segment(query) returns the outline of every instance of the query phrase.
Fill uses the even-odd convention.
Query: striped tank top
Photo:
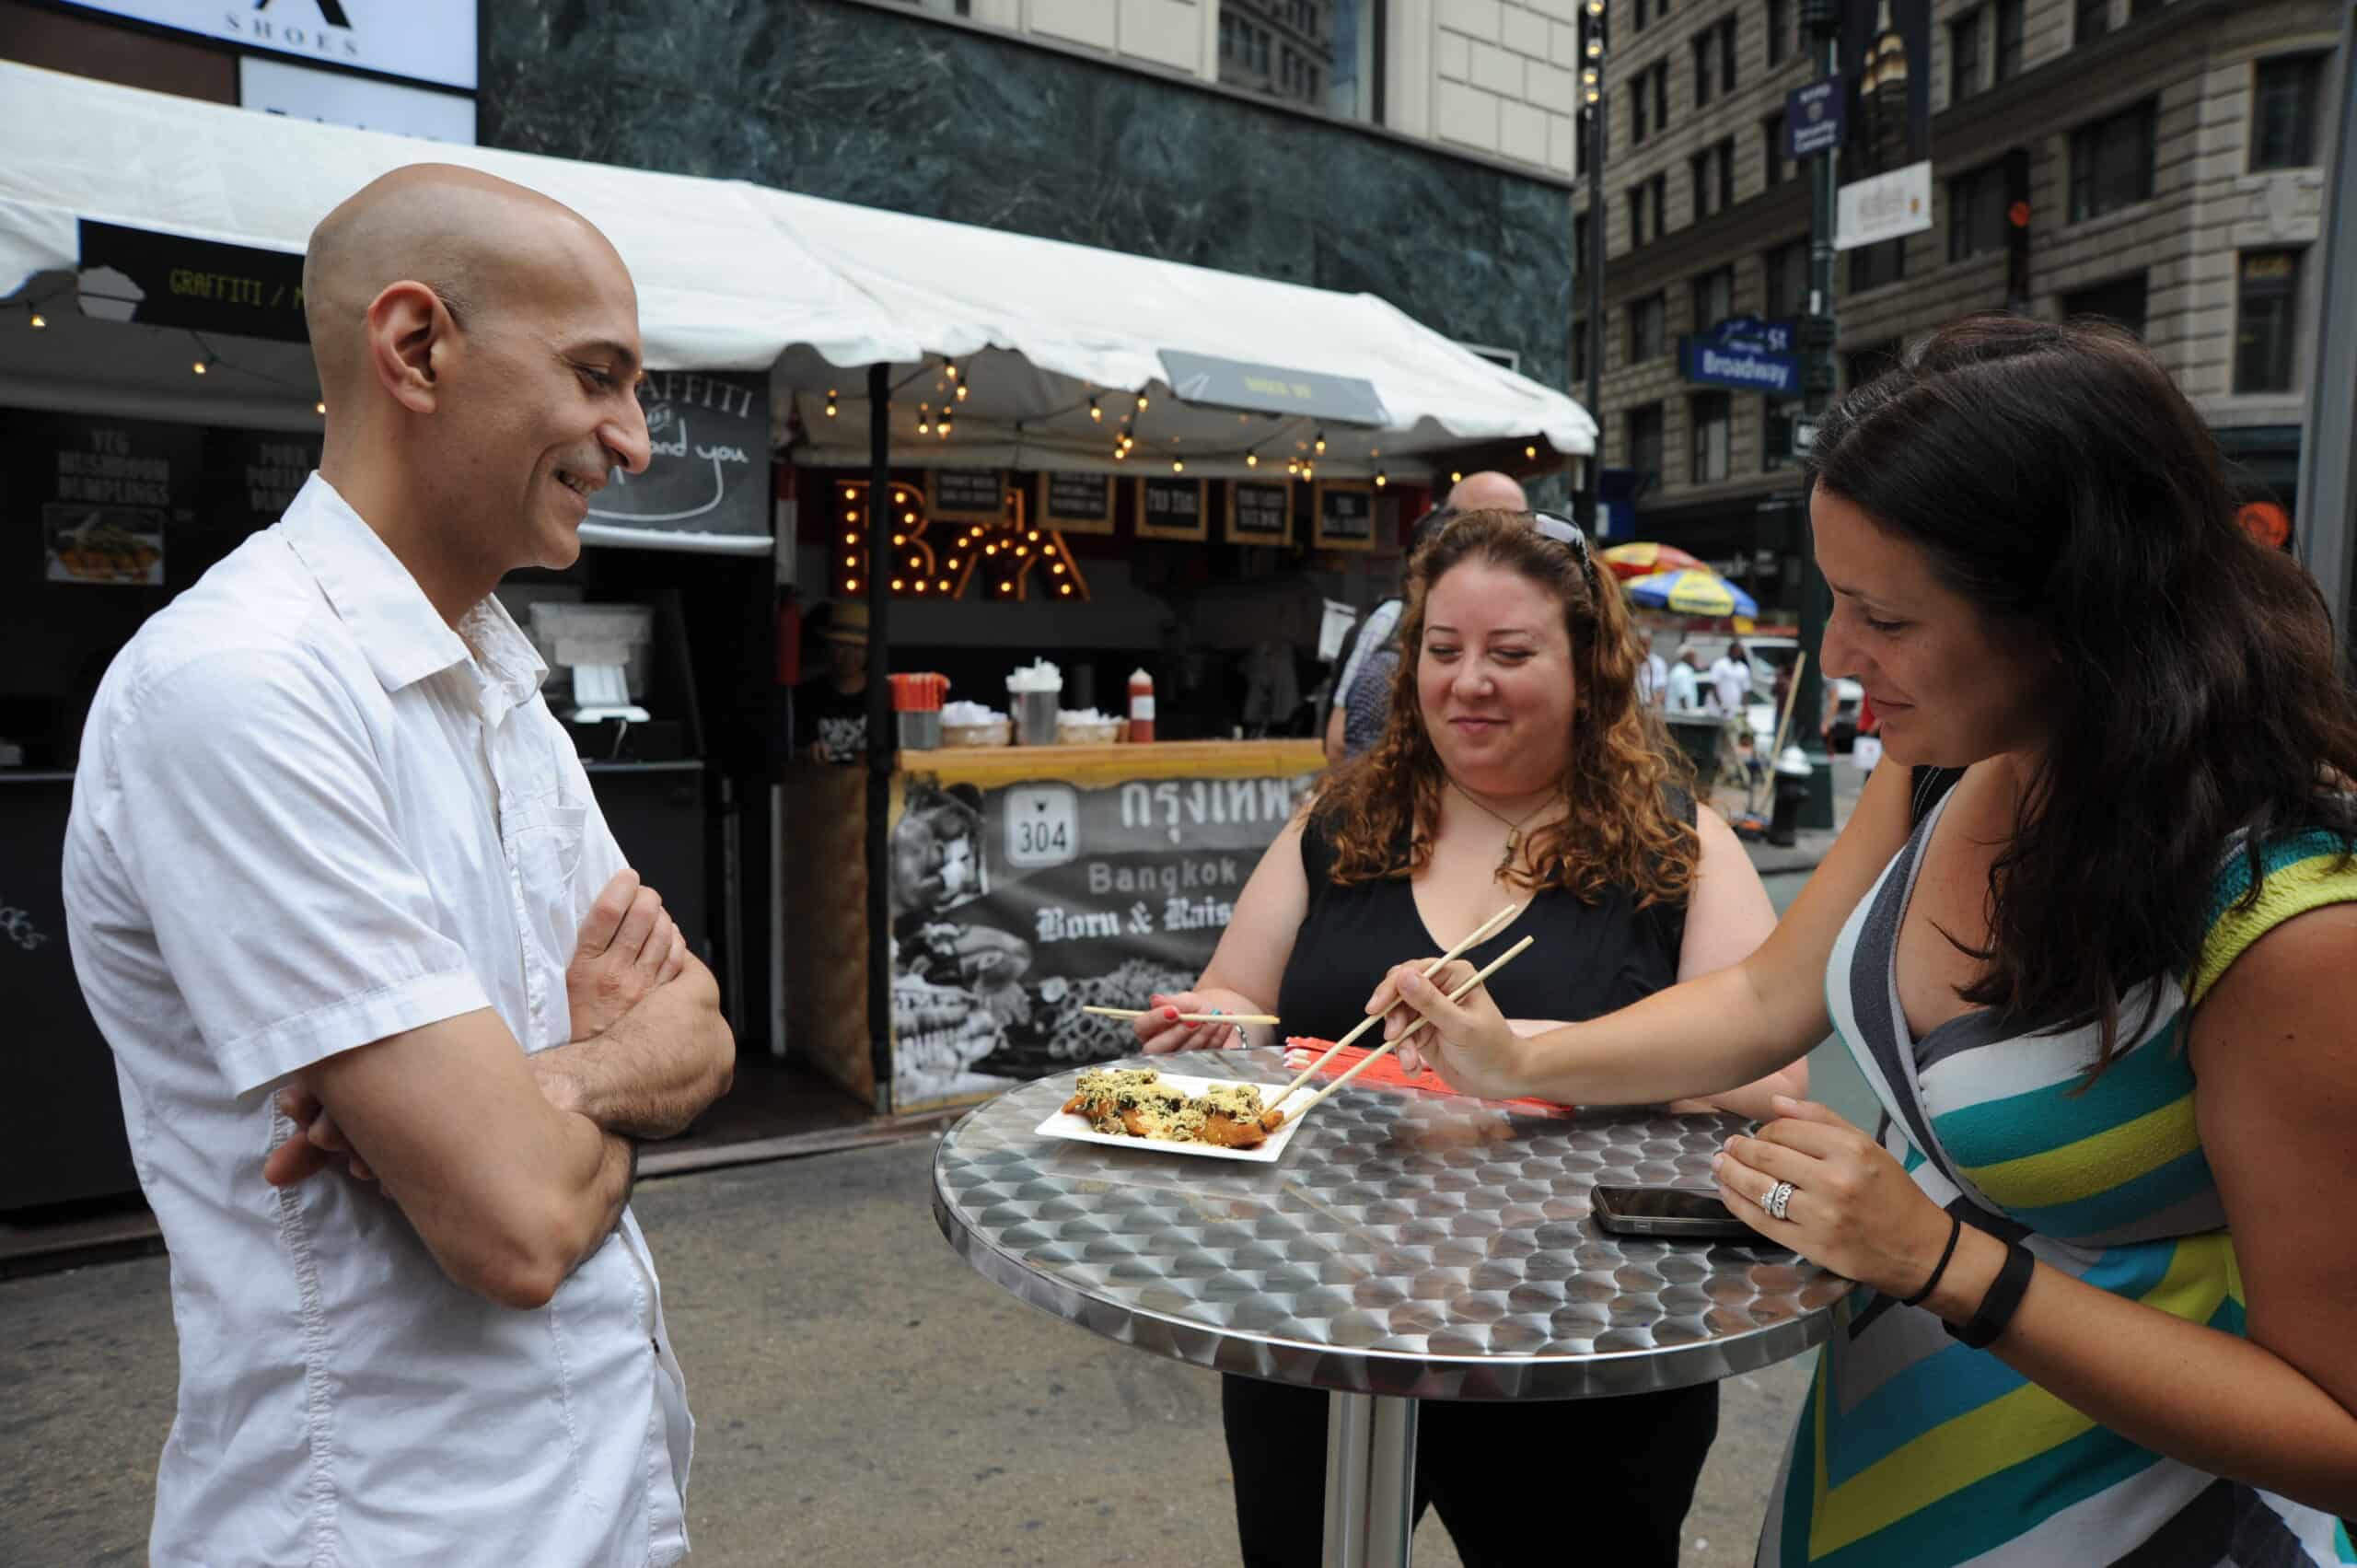
[[[2210,889],[2209,930],[2195,974],[2132,991],[2122,1008],[2123,1028],[2143,1020],[2146,995],[2159,993],[2145,1028],[2092,1087],[2075,1094],[2098,1050],[2093,1025],[2051,1035],[2013,1034],[1988,1011],[1968,1013],[1913,1039],[1899,1005],[1894,970],[1898,929],[1943,803],[1928,814],[1842,931],[1828,968],[1828,998],[1833,1024],[1882,1104],[1881,1142],[1936,1203],[2086,1283],[2229,1333],[2244,1333],[2243,1292],[2222,1201],[2200,1144],[2185,1037],[2192,1007],[2240,954],[2274,924],[2326,904],[2357,900],[2357,875],[2329,834],[2305,834],[2270,845],[2256,906],[2234,908],[2250,887],[2247,857],[2231,854]],[[1862,1289],[1847,1301],[1819,1361],[1762,1527],[1760,1568],[1903,1564],[1910,1568],[2018,1568],[2110,1564],[2122,1568],[2212,1568],[2357,1563],[2348,1528],[2329,1515],[2166,1459],[2103,1428],[1995,1357],[1953,1341],[1932,1313]]]

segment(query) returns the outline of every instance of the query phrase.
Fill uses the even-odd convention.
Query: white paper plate
[[[1081,1115],[1058,1110],[1042,1121],[1035,1131],[1039,1135],[1137,1150],[1205,1158],[1260,1163],[1275,1163],[1300,1123],[1290,1118],[1258,1148],[1237,1149],[1190,1142],[1177,1142],[1097,1132]],[[1260,1090],[1265,1104],[1268,1091],[1283,1086],[1204,1078],[1160,1071],[1161,1080],[1192,1098],[1213,1088],[1237,1085]],[[1309,1092],[1306,1089],[1295,1100],[1306,1100]]]

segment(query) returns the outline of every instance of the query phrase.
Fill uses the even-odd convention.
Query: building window
[[[2146,329],[2148,292],[2146,273],[2140,271],[2108,282],[2064,295],[2061,303],[2066,318],[2099,318],[2118,323],[2142,339]]]
[[[1736,19],[1731,15],[1723,18],[1717,26],[1720,64],[1720,89],[1723,94],[1731,94],[1736,89]]]
[[[1805,315],[1810,266],[1810,241],[1803,237],[1762,253],[1763,286],[1762,316],[1771,320]]]
[[[1765,117],[1760,125],[1765,184],[1771,189],[1782,183],[1787,172],[1784,144],[1785,118],[1782,111]]]
[[[1634,0],[1633,31],[1642,31],[1648,23],[1648,0]]]
[[[1589,217],[1587,212],[1584,210],[1574,215],[1573,231],[1573,250],[1574,276],[1584,278],[1591,266]]]
[[[1666,296],[1659,292],[1634,302],[1630,306],[1630,364],[1636,365],[1660,357],[1666,351]]]
[[[1644,74],[1641,73],[1636,79],[1631,97],[1631,134],[1632,146],[1642,145],[1647,136],[1648,97]]]
[[[1715,187],[1710,174],[1710,167],[1713,155],[1710,148],[1689,158],[1691,182],[1693,220],[1699,224],[1708,214],[1708,194]]]
[[[1588,168],[1590,126],[1590,116],[1585,110],[1574,112],[1573,121],[1574,145],[1574,176],[1585,178]]]
[[[1387,0],[1219,0],[1220,82],[1341,119],[1380,123],[1378,41],[1384,34]]]
[[[1589,326],[1587,319],[1582,318],[1572,322],[1570,344],[1570,379],[1575,385],[1585,384],[1589,375]]]
[[[1731,443],[1731,397],[1724,391],[1695,394],[1689,400],[1689,418],[1691,424],[1691,482],[1699,484],[1725,481],[1729,473],[1729,450]]]
[[[1949,181],[1947,213],[1949,262],[1960,261],[1977,254],[2003,250],[2007,238],[2007,188],[2003,160],[1984,166]]]
[[[2130,0],[2130,20],[2141,19],[2159,13],[2166,0]]]
[[[1628,219],[1630,233],[1630,249],[1634,250],[1645,243],[1644,229],[1644,216],[1646,194],[1646,186],[1643,182],[1630,188],[1627,193]]]
[[[2148,199],[2154,194],[2156,106],[2150,100],[2072,133],[2071,201],[2070,222],[2081,222]]]
[[[1993,79],[2000,83],[2017,76],[2022,70],[2026,0],[1997,0],[1995,14],[1996,46],[1993,60]]]
[[[2250,169],[2257,170],[2308,167],[2316,161],[2314,149],[2317,99],[2323,56],[2314,54],[2261,61],[2258,64],[2251,136]]]
[[[1734,272],[1732,266],[1724,266],[1697,276],[1692,282],[1692,320],[1694,332],[1700,335],[1733,316]]]
[[[1695,107],[1700,110],[1710,102],[1715,74],[1712,58],[1714,31],[1707,30],[1692,38],[1691,46],[1695,75]]]
[[[1734,137],[1726,137],[1718,144],[1716,174],[1718,185],[1717,202],[1719,209],[1723,211],[1734,205],[1735,196],[1734,168],[1736,146]]]
[[[1899,364],[1900,345],[1897,339],[1864,346],[1843,355],[1846,388],[1852,389],[1864,385],[1887,371],[1897,367]]]
[[[1665,132],[1668,129],[1669,116],[1667,92],[1669,64],[1666,59],[1656,63],[1651,73],[1654,105],[1654,118],[1656,129]]]
[[[1767,0],[1767,62],[1771,66],[1781,64],[1793,45],[1792,24],[1794,9],[1791,0]]]
[[[1642,480],[1648,475],[1657,482],[1663,470],[1664,444],[1664,424],[1662,405],[1657,402],[1629,409],[1627,419],[1630,469]]]
[[[1850,293],[1857,294],[1903,280],[1905,273],[1905,238],[1852,248],[1850,251]]]
[[[2110,0],[2074,0],[2074,44],[2084,45],[2102,37],[2108,29]]]
[[[2287,392],[2293,389],[2294,350],[2293,330],[2301,254],[2297,250],[2246,252],[2240,258],[2234,390],[2237,393]]]
[[[1973,10],[1950,25],[1951,63],[1950,102],[1956,103],[1964,101],[1980,89],[1982,74],[1981,41],[1985,7]]]

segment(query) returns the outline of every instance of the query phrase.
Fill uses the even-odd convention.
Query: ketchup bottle
[[[1155,710],[1154,686],[1151,675],[1142,668],[1133,671],[1128,681],[1129,720],[1128,740],[1133,743],[1152,742],[1155,738]]]

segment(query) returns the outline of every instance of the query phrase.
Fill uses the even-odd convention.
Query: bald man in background
[[[65,852],[65,899],[76,975],[114,1054],[139,1175],[170,1249],[181,1388],[159,1468],[150,1557],[157,1564],[667,1564],[687,1555],[684,1506],[692,1428],[647,1246],[627,1205],[638,1139],[676,1133],[729,1084],[735,1048],[711,976],[623,863],[569,741],[538,691],[545,668],[491,591],[515,567],[570,565],[590,494],[648,460],[634,286],[613,247],[580,215],[526,189],[454,166],[416,165],[377,180],[321,221],[306,255],[307,318],[329,413],[321,463],[287,511],[146,623],[112,664],[91,710]]]
[[[1325,738],[1329,764],[1364,754],[1379,738],[1387,720],[1389,693],[1400,657],[1394,639],[1405,602],[1396,595],[1379,603],[1354,628],[1340,655]],[[1455,514],[1478,510],[1529,511],[1527,497],[1519,483],[1503,472],[1485,470],[1467,475],[1454,486],[1442,505],[1422,521],[1410,555]]]

